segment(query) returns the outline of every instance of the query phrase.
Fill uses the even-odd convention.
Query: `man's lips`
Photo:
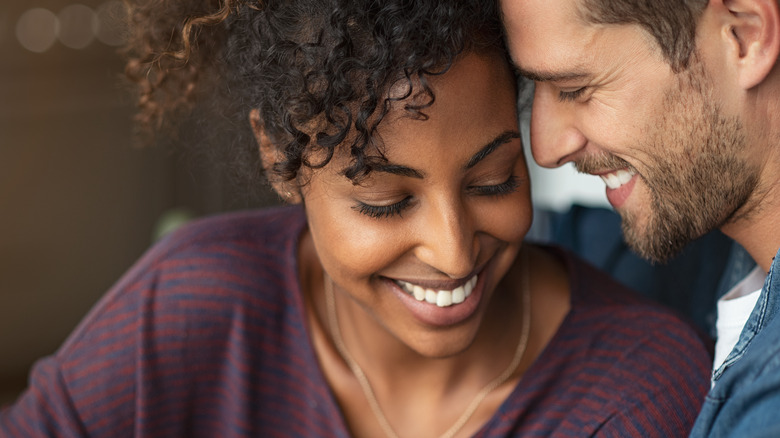
[[[613,207],[617,209],[623,206],[632,193],[637,179],[637,172],[632,168],[625,168],[603,173],[599,175],[607,186],[606,193],[608,200]]]

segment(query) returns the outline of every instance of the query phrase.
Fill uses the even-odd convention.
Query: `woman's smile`
[[[395,281],[389,281],[394,292],[412,315],[422,324],[434,327],[445,327],[458,324],[472,316],[479,306],[484,294],[485,282],[480,280],[486,276],[476,274],[464,281],[459,281],[460,285],[451,289],[443,282],[424,282],[428,287],[409,282]]]
[[[397,284],[406,292],[419,301],[425,301],[431,304],[435,304],[439,307],[446,307],[461,303],[470,296],[478,280],[478,276],[474,275],[465,281],[459,282],[461,284],[453,288],[443,284],[430,285],[424,286],[417,282],[396,281]]]

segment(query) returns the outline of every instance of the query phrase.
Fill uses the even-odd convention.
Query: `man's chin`
[[[664,264],[679,254],[682,250],[692,239],[683,238],[681,233],[648,224],[641,225],[629,215],[621,215],[623,236],[626,243],[633,252],[654,264]]]

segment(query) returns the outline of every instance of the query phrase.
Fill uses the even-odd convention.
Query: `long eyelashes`
[[[559,92],[559,101],[563,102],[566,101],[573,101],[577,99],[582,96],[582,95],[587,88],[583,87],[576,90],[568,92],[563,91]]]
[[[359,202],[352,208],[358,212],[371,218],[378,219],[400,216],[405,209],[409,207],[413,199],[410,195],[396,203],[384,206],[377,206]],[[480,196],[498,196],[508,194],[514,192],[520,185],[519,180],[515,175],[511,175],[505,182],[496,185],[478,186],[474,186],[467,188],[471,193]]]
[[[412,198],[409,196],[398,202],[385,206],[376,206],[360,202],[352,208],[362,214],[377,219],[400,215],[404,209],[408,206]]]
[[[519,187],[519,180],[515,175],[511,175],[505,182],[496,185],[480,186],[476,186],[469,188],[472,192],[478,195],[489,196],[502,195],[514,192]]]

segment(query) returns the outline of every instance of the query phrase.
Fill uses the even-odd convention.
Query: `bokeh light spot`
[[[17,22],[16,29],[16,36],[20,44],[28,50],[38,53],[42,53],[48,50],[53,44],[57,38],[59,24],[57,16],[49,10],[41,8],[35,8],[24,12]]]
[[[97,8],[96,13],[98,18],[95,22],[95,26],[94,31],[97,37],[102,43],[112,46],[119,46],[125,43],[126,39],[126,26],[125,22],[126,12],[124,4],[118,0],[109,0]]]
[[[59,38],[61,43],[67,47],[75,49],[82,49],[88,46],[94,40],[95,36],[94,30],[97,17],[94,11],[88,7],[80,4],[75,4],[66,7],[59,13]]]

